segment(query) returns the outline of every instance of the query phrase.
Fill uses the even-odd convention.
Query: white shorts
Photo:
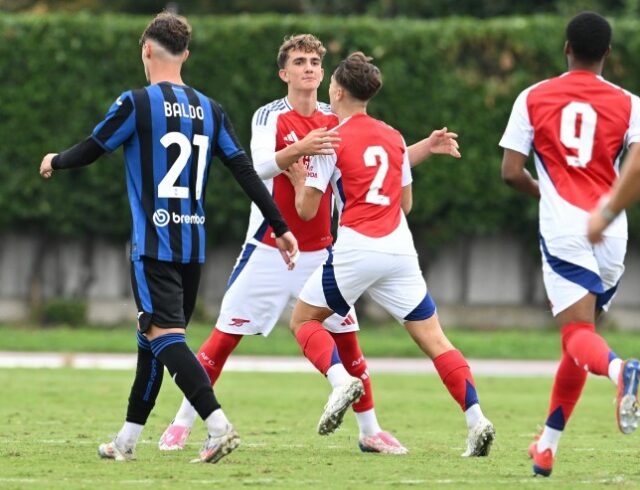
[[[303,286],[313,271],[327,259],[329,253],[326,249],[310,252],[301,252],[294,269],[289,271],[278,250],[274,248],[246,243],[238,259],[228,282],[227,290],[222,301],[220,313],[215,327],[225,333],[245,335],[258,335],[268,336],[286,307],[292,309]],[[355,311],[351,310],[342,316],[332,315],[323,324],[327,330],[337,333],[357,331],[359,328]]]
[[[627,242],[626,238],[605,237],[603,241],[595,246],[589,243],[586,236],[565,236],[546,241],[540,236],[540,246],[542,254],[543,276],[546,291],[551,304],[552,312],[555,316],[577,302],[589,292],[597,295],[596,304],[597,308],[607,311],[616,292],[621,277],[624,271],[624,260]]]
[[[351,309],[358,298],[367,290],[372,298],[401,323],[412,320],[421,320],[429,318],[435,313],[435,305],[429,293],[416,256],[390,254],[380,252],[357,250],[336,251],[328,257],[326,263],[316,269],[304,286],[300,294],[301,300],[314,306],[327,307],[339,314],[343,315]]]

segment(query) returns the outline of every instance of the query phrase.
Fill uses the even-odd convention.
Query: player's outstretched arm
[[[589,240],[593,243],[597,243],[601,241],[603,237],[603,233],[608,226],[617,216],[621,211],[629,206],[640,198],[640,143],[636,143],[631,145],[629,152],[625,159],[621,176],[614,184],[609,198],[604,200],[596,209],[592,211],[588,224],[587,232]]]
[[[423,139],[408,147],[409,159],[412,167],[421,163],[434,154],[444,154],[449,155],[455,158],[462,158],[459,149],[459,145],[457,141],[458,134],[448,131],[447,127],[443,128],[432,132],[429,137]]]
[[[54,170],[63,169],[77,168],[88,165],[96,161],[105,151],[91,136],[85,140],[64,151],[59,154],[52,153],[45,155],[40,166],[40,175],[44,178],[50,178]]]
[[[539,198],[540,194],[538,183],[531,175],[525,167],[527,156],[519,152],[505,148],[502,164],[502,179],[508,185],[526,194]]]

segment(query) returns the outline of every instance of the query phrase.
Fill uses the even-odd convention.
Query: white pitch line
[[[136,354],[62,353],[33,353],[0,351],[0,368],[58,368],[67,367],[81,369],[128,370],[136,367]],[[502,360],[470,359],[469,363],[475,375],[507,377],[553,376],[557,368],[557,361],[524,360]],[[225,366],[225,371],[246,372],[295,372],[302,373],[316,371],[304,357],[250,356],[232,356]],[[366,358],[371,372],[380,373],[411,374],[436,374],[433,363],[425,358]]]

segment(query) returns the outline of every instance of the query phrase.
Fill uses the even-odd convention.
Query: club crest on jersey
[[[248,323],[252,320],[243,319],[239,318],[231,318],[231,320],[229,323],[230,326],[236,327],[240,327],[244,326],[244,324]]]
[[[194,105],[175,102],[173,104],[165,100],[164,105],[165,117],[178,117],[194,119],[204,120],[204,113],[203,108],[199,106],[194,108]]]

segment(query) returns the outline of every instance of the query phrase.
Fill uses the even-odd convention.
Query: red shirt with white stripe
[[[315,251],[331,246],[333,239],[331,232],[332,206],[331,190],[323,196],[317,215],[311,221],[302,221],[295,208],[295,191],[288,177],[282,173],[275,161],[275,153],[289,145],[304,138],[310,131],[322,127],[332,128],[339,122],[327,104],[319,103],[313,115],[306,117],[293,110],[287,99],[283,98],[266,105],[257,110],[253,117],[251,146],[252,158],[257,172],[271,192],[275,201],[291,231],[296,237],[301,251]],[[246,240],[252,242],[275,247],[275,237],[256,205],[252,204],[250,219]],[[304,161],[308,165],[309,158],[305,156]]]
[[[590,212],[609,191],[618,174],[620,158],[625,145],[640,141],[640,105],[637,97],[589,71],[571,71],[561,76],[541,82],[524,90],[517,99],[500,146],[528,155],[533,147],[541,194],[540,211],[540,227],[545,240],[558,236],[586,234],[586,223]],[[626,237],[626,218],[623,213],[607,230],[606,235]]]
[[[335,129],[342,140],[334,155],[312,157],[305,186],[314,187],[324,192],[330,182],[333,187],[341,214],[336,250],[346,247],[390,252],[415,254],[412,238],[401,208],[402,187],[412,183],[407,149],[404,140],[399,132],[386,124],[365,114],[356,114],[344,120]]]

